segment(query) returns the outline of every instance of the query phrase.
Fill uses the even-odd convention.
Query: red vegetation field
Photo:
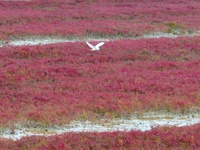
[[[153,111],[170,111],[187,112],[193,106],[199,106],[200,102],[200,42],[199,44],[200,37],[168,39],[166,38],[154,39],[128,40],[111,41],[106,43],[100,51],[92,52],[86,44],[82,42],[58,44],[54,44],[43,46],[33,46],[5,47],[1,48],[0,61],[0,118],[1,116],[0,124],[6,124],[13,121],[33,120],[49,124],[50,123],[62,124],[74,119],[93,119],[100,117],[105,117],[114,118],[131,114],[136,112]]]
[[[200,124],[184,127],[167,127],[155,128],[150,131],[141,132],[141,131],[122,132],[92,133],[66,133],[66,134],[49,137],[35,137],[37,136],[27,137],[23,138],[15,142],[11,140],[6,140],[0,139],[0,149],[7,150],[16,149],[14,150],[29,149],[34,149],[43,150],[47,149],[58,150],[77,150],[82,149],[86,150],[97,149],[129,149],[133,150],[142,149],[160,149],[164,150],[171,149],[185,149],[198,150],[200,147]]]
[[[33,121],[45,126],[66,124],[73,120],[95,119],[106,118],[112,119],[120,117],[126,118],[133,114],[151,111],[174,112],[184,113],[189,112],[199,112],[200,102],[200,36],[194,37],[181,37],[173,39],[166,38],[130,40],[126,39],[106,42],[99,51],[92,52],[85,42],[65,43],[31,46],[8,46],[0,47],[0,130],[5,127],[14,127],[15,123],[27,124]],[[177,34],[194,32],[200,30],[200,2],[195,0],[119,0],[33,0],[31,1],[0,1],[0,42],[6,43],[10,40],[36,36],[43,37],[66,37],[71,38],[75,37],[84,38],[91,37],[96,38],[134,37],[158,31]],[[192,126],[182,127],[160,127],[144,132],[139,131],[103,133],[69,133],[48,137],[25,137],[16,141],[0,139],[0,149],[83,149],[200,149],[200,123]]]
[[[130,36],[136,36],[147,33],[158,31],[168,32],[172,33],[178,31],[182,32],[200,30],[200,4],[198,0],[181,0],[177,1],[171,0],[160,1],[156,0],[97,0],[93,1],[89,0],[48,0],[33,0],[31,1],[6,1],[0,1],[0,39],[8,39],[13,37],[39,35],[70,36],[99,36],[103,37],[108,36],[121,36],[125,37]]]

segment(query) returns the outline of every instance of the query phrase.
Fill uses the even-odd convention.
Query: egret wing
[[[105,42],[101,42],[99,43],[94,47],[98,47],[97,48],[105,44],[103,43]]]
[[[94,46],[88,42],[86,42],[89,47],[93,49],[95,49],[95,46]]]

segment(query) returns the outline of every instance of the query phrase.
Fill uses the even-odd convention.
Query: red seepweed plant
[[[31,1],[0,1],[0,39],[8,39],[22,36],[29,37],[41,35],[54,36],[66,36],[70,37],[77,36],[92,36],[111,37],[115,36],[126,37],[131,37],[153,32],[160,31],[171,33],[191,31],[199,30],[200,13],[199,6],[200,8],[200,3],[195,0],[190,1],[184,0],[178,2],[170,0],[162,1],[147,1],[143,0],[137,1],[94,1],[74,1],[53,0],[49,1],[39,0],[35,0]]]
[[[199,42],[199,37],[186,37],[188,38],[167,39],[169,38],[133,40],[123,40],[107,42],[101,50],[95,53],[89,50],[86,44],[81,42],[74,43],[54,44],[39,46],[1,47],[0,62],[0,94],[1,110],[0,114],[1,118],[1,124],[5,124],[11,121],[29,120],[40,121],[46,124],[52,123],[59,124],[65,123],[75,119],[93,119],[106,116],[113,118],[144,111],[177,111],[183,113],[189,111],[192,107],[199,106],[200,89],[199,91],[200,79]]]

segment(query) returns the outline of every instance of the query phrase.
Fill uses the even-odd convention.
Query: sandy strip
[[[200,36],[200,31],[195,31],[197,32],[189,32],[181,33],[177,32],[173,34],[174,33],[170,33],[156,32],[151,34],[147,34],[145,35],[133,38],[128,38],[118,37],[106,39],[107,38],[78,38],[80,37],[74,38],[67,38],[49,37],[37,37],[22,39],[17,39],[9,41],[0,41],[0,47],[11,45],[14,46],[34,45],[42,45],[56,43],[74,42],[78,42],[93,41],[111,41],[123,39],[132,39],[132,40],[136,39],[153,38],[162,38],[160,37],[169,38],[186,37]]]
[[[144,116],[141,118],[133,117],[129,120],[125,119],[106,120],[102,120],[97,123],[93,123],[89,121],[76,121],[72,122],[68,125],[43,128],[33,128],[21,127],[21,125],[16,125],[14,132],[9,129],[5,129],[1,132],[0,137],[14,139],[12,140],[17,140],[25,136],[30,136],[34,135],[39,136],[49,136],[70,132],[103,132],[122,131],[139,130],[144,131],[151,130],[152,127],[161,126],[181,126],[192,125],[198,123],[200,123],[200,114],[190,114],[186,115],[182,115],[180,116],[174,115],[148,115]]]
[[[0,41],[0,47],[12,45],[10,46],[17,46],[34,45],[43,45],[57,43],[75,42],[96,41],[109,41],[109,39],[97,38],[89,38],[81,39],[77,38],[71,39],[66,38],[48,37],[41,38],[39,37],[32,37],[34,38],[30,38],[19,40],[15,40],[4,42],[6,41]]]

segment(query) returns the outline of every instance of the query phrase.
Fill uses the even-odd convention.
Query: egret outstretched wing
[[[86,42],[89,47],[93,49],[95,49],[95,46],[94,46],[88,42]]]
[[[103,45],[104,45],[104,42],[101,42],[99,43],[94,47],[98,48]]]

